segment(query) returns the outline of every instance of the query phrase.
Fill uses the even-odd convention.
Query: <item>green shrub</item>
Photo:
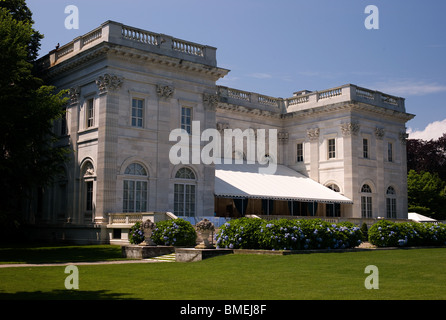
[[[409,246],[446,245],[446,224],[438,224],[436,225],[428,223],[407,222],[397,223],[385,220],[381,220],[370,227],[369,232],[369,241],[373,244],[380,247]]]
[[[346,222],[336,224],[332,224],[319,219],[292,219],[294,220],[283,219],[268,221],[261,219],[242,218],[232,220],[221,226],[216,238],[218,248],[234,248],[280,250],[330,249],[337,248],[347,248],[354,247],[361,243],[362,234],[358,227],[352,223]]]
[[[136,222],[131,228],[129,232],[129,242],[132,244],[138,244],[144,241],[145,240],[144,233],[141,222]]]
[[[182,219],[178,218],[179,219],[161,221],[157,222],[154,230],[152,234],[152,240],[158,245],[168,245],[185,247],[196,246],[196,241],[197,235],[195,230],[191,223]]]

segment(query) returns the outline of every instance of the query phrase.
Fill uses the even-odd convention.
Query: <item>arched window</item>
[[[386,194],[386,206],[387,218],[396,218],[396,194],[395,189],[391,186],[390,185],[387,189]]]
[[[95,169],[92,162],[89,160],[85,160],[82,165],[81,170],[82,185],[81,187],[82,207],[81,207],[84,213],[84,217],[83,218],[87,221],[93,219],[94,212],[95,206],[95,184],[96,176]]]
[[[123,212],[147,212],[148,186],[148,175],[146,170],[141,164],[135,163],[131,163],[125,170],[124,174],[127,176],[124,181],[123,194]]]
[[[371,218],[372,216],[372,198],[370,194],[372,193],[372,190],[368,184],[364,184],[361,189],[361,193],[363,193],[363,195],[361,195],[361,216],[364,218]]]
[[[178,216],[187,216],[191,217],[195,216],[196,210],[196,194],[195,175],[193,171],[189,168],[183,167],[178,170],[175,175],[176,180],[174,186],[174,214]]]
[[[327,185],[327,187],[328,188],[336,192],[340,192],[340,188],[335,184],[331,184]]]
[[[372,191],[369,185],[368,184],[364,184],[361,189],[361,192],[364,193],[372,193]]]
[[[183,167],[184,168],[179,169],[176,174],[175,177],[177,179],[188,179],[195,180],[195,175],[193,171],[191,169]]]

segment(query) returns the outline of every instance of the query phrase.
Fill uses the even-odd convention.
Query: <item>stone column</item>
[[[318,182],[319,182],[319,132],[320,132],[319,128],[313,128],[307,130],[307,137],[310,141],[310,178]]]
[[[154,171],[156,175],[154,182],[156,186],[155,190],[156,194],[156,200],[155,209],[158,211],[169,211],[170,204],[173,212],[173,203],[169,202],[169,193],[171,183],[169,154],[170,146],[169,137],[171,126],[172,109],[175,103],[172,103],[175,92],[175,88],[169,84],[159,84],[155,86],[158,98],[157,115],[157,139],[156,144],[157,148],[156,155],[156,167]]]
[[[96,207],[94,211],[95,214],[94,219],[95,223],[106,225],[107,219],[106,213],[114,212],[116,205],[116,187],[117,165],[118,124],[119,100],[118,89],[121,87],[123,79],[115,75],[105,74],[99,77],[96,81],[99,91],[99,95],[98,140],[97,173]]]
[[[375,131],[376,143],[376,179],[376,195],[377,201],[374,203],[377,203],[377,207],[372,210],[382,217],[386,217],[387,214],[386,209],[386,191],[387,187],[385,184],[384,162],[386,161],[386,157],[385,149],[386,151],[386,146],[383,140],[384,133],[384,129],[376,127]]]
[[[343,137],[343,147],[344,169],[344,195],[353,201],[353,205],[345,205],[344,208],[343,216],[348,217],[361,217],[361,200],[359,192],[358,162],[357,147],[358,140],[356,137],[359,131],[359,124],[351,122],[341,124],[341,130]]]
[[[79,116],[80,108],[79,101],[81,90],[81,86],[76,86],[69,89],[69,105],[67,109],[67,127],[71,146],[73,150],[73,155],[70,160],[68,176],[73,177],[69,181],[67,187],[68,198],[67,209],[67,222],[77,224],[82,223],[81,217],[80,206],[79,208],[81,194],[80,191],[80,180],[79,182],[80,173],[77,156],[78,146],[77,146],[79,126]]]

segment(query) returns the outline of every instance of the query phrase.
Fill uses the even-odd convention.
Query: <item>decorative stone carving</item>
[[[408,136],[410,136],[405,132],[400,132],[399,134],[399,138],[402,144],[406,144]]]
[[[376,127],[375,129],[375,133],[376,137],[378,140],[382,140],[384,136],[385,131],[384,130],[383,128]]]
[[[359,131],[360,127],[358,123],[354,122],[348,122],[350,123],[345,123],[341,124],[341,130],[343,135],[346,136],[353,135],[357,135]]]
[[[218,104],[219,100],[219,99],[218,95],[214,94],[203,93],[203,101],[204,105],[208,107],[211,110],[215,110]]]
[[[156,91],[159,98],[162,98],[167,99],[172,97],[174,92],[174,88],[172,86],[166,85],[157,85],[156,87]]]
[[[284,131],[280,132],[278,132],[278,141],[282,143],[286,143],[288,141],[289,137],[289,133]]]
[[[141,245],[154,246],[156,246],[156,244],[152,239],[151,237],[154,229],[155,229],[156,225],[150,220],[146,220],[142,225],[142,227],[144,234],[145,241],[141,243]]]
[[[209,242],[209,237],[211,233],[215,230],[214,224],[210,221],[208,219],[204,219],[200,221],[200,222],[196,224],[196,228],[201,237],[202,240],[203,241],[194,248],[203,249],[205,249],[214,248],[213,244]]]
[[[92,164],[89,162],[85,164],[85,170],[84,177],[91,177],[95,175],[94,169]]]
[[[307,137],[311,140],[317,140],[319,137],[319,132],[320,132],[319,128],[312,128],[307,130]]]
[[[79,102],[80,90],[80,86],[76,86],[69,89],[69,95],[70,103],[73,104],[77,104]]]
[[[103,76],[99,76],[97,80],[96,78],[96,83],[101,94],[102,93],[106,93],[110,90],[114,91],[120,88],[123,82],[123,78],[116,76],[117,75],[104,74]]]
[[[218,122],[216,125],[217,130],[222,134],[223,133],[225,129],[229,129],[229,125],[228,123],[224,123]]]

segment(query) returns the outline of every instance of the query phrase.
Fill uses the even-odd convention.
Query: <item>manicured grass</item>
[[[0,299],[101,299],[202,300],[257,300],[322,299],[326,300],[339,299],[446,299],[446,275],[443,270],[446,265],[446,248],[419,249],[379,250],[363,252],[325,253],[302,254],[285,256],[261,255],[227,255],[192,263],[155,263],[79,266],[79,290],[67,290],[64,286],[65,278],[69,275],[64,273],[65,267],[22,267],[0,268]],[[379,271],[379,289],[366,289],[363,282],[369,274],[363,272],[368,265],[375,265]]]
[[[4,245],[0,247],[0,264],[50,263],[77,262],[94,261],[102,261],[123,260],[120,246],[112,245],[87,245],[83,246],[65,245],[41,245],[35,244],[26,246],[21,245],[11,246]]]

